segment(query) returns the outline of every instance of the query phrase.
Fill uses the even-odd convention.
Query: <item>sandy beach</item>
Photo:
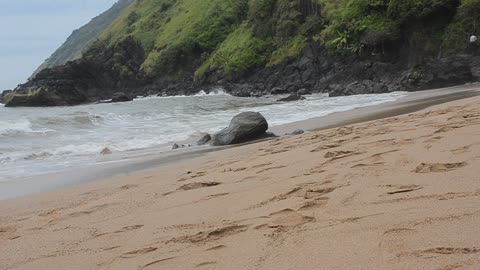
[[[373,121],[309,132],[301,136],[277,139],[224,150],[166,164],[153,169],[17,199],[0,201],[0,269],[303,269],[429,269],[436,270],[480,268],[480,97],[473,97],[437,105],[415,112]]]

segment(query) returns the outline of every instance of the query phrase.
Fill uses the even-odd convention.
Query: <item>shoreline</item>
[[[260,140],[244,144],[222,147],[216,147],[184,149],[179,151],[162,153],[157,156],[142,157],[96,164],[87,168],[77,169],[17,179],[13,181],[0,182],[0,201],[46,192],[109,178],[137,173],[180,161],[187,161],[212,152],[217,152],[226,149],[235,148],[264,141]],[[411,113],[436,105],[456,100],[472,97],[480,94],[480,83],[453,87],[413,92],[406,96],[395,101],[367,107],[358,108],[342,112],[338,112],[323,116],[273,127],[268,130],[280,135],[298,129],[302,129],[308,132],[321,130],[365,122]]]
[[[43,269],[176,269],[253,269],[257,270],[318,269],[319,264],[326,269],[473,269],[480,264],[478,244],[480,240],[480,185],[477,168],[480,164],[480,95],[437,105],[413,113],[329,129],[314,131],[298,136],[275,139],[205,154],[188,160],[184,159],[151,169],[40,194],[0,202],[0,264],[10,270]]]

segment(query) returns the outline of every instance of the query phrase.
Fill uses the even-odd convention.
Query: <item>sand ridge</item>
[[[196,159],[163,166],[152,170],[21,199],[0,202],[0,264],[2,269],[310,269],[479,269],[480,258],[480,98],[471,98],[436,106],[416,113],[337,128],[308,133],[297,137],[283,138],[209,154]]]

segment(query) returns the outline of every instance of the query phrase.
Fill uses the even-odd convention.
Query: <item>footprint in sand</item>
[[[324,156],[324,158],[328,159],[330,159],[323,164],[325,164],[341,159],[353,156],[362,154],[361,152],[347,151],[335,151],[333,152],[327,152]]]
[[[217,262],[215,261],[212,261],[208,262],[204,262],[196,265],[195,268],[201,268],[199,267],[209,266],[217,264]]]
[[[374,163],[370,163],[370,164],[365,163],[361,163],[351,166],[351,168],[365,168],[372,167],[383,166],[386,164],[383,162],[378,162]]]
[[[156,251],[159,248],[153,247],[149,247],[141,249],[140,249],[128,252],[121,255],[120,258],[132,258],[149,253]]]
[[[57,213],[58,213],[59,209],[52,209],[45,212],[43,212],[37,215],[40,217],[45,217],[53,215]]]
[[[444,138],[441,136],[436,136],[434,137],[424,141],[423,143],[434,143]]]
[[[245,209],[246,210],[250,210],[268,205],[268,204],[289,199],[295,197],[302,197],[306,200],[315,199],[311,202],[305,202],[305,204],[299,207],[302,209],[306,209],[310,207],[321,206],[324,204],[321,200],[316,200],[320,197],[332,192],[340,187],[320,188],[321,186],[332,183],[331,179],[323,182],[317,182],[307,183],[301,184],[287,192],[281,194],[273,197],[267,200],[263,201]]]
[[[137,230],[145,226],[143,225],[132,225],[134,226],[129,226],[123,227],[123,228],[119,230],[114,232],[115,233],[122,233],[130,231]]]
[[[443,172],[450,171],[460,168],[464,167],[468,164],[465,162],[461,162],[457,163],[423,163],[417,166],[417,168],[412,172],[419,173]]]
[[[474,248],[476,247],[470,248],[463,248],[443,247],[438,247],[436,248],[428,249],[423,251],[422,253],[432,253],[445,255],[458,254],[471,254],[480,253],[480,248]]]
[[[223,170],[224,173],[229,172],[238,172],[247,170],[247,167],[242,167],[238,168],[228,168]]]
[[[0,227],[0,239],[4,239],[8,238],[11,239],[13,234],[17,231],[17,228],[14,226],[6,226],[4,227]],[[19,237],[14,238],[15,239]]]
[[[332,192],[338,188],[336,187],[329,187],[331,188],[313,189],[308,189],[306,190],[304,195],[304,199],[310,199],[317,198],[321,196],[325,195]]]
[[[409,243],[411,239],[417,235],[417,231],[413,229],[407,228],[394,228],[385,231],[381,237],[380,241],[378,245],[381,250],[383,254],[384,259],[391,259],[400,257],[406,253],[410,250]]]
[[[442,133],[450,131],[456,129],[464,127],[461,125],[453,125],[451,126],[445,126],[441,128],[434,132],[435,134],[440,133]]]
[[[221,184],[222,183],[216,182],[194,182],[196,183],[191,183],[183,185],[176,190],[180,190],[185,191],[192,190],[202,188],[217,186]]]
[[[272,218],[272,221],[268,223],[268,227],[270,228],[289,227],[295,227],[300,226],[309,222],[316,220],[312,217],[304,216],[298,213],[298,212],[291,209],[285,209],[280,211],[276,212],[270,214],[269,217]]]
[[[273,164],[271,163],[273,162],[267,162],[269,163],[265,163],[252,166],[253,169],[265,167]]]
[[[323,156],[326,158],[339,158],[344,157],[350,155],[354,153],[353,151],[334,151],[332,152],[328,152]]]
[[[206,251],[213,251],[223,249],[227,247],[224,245],[218,245],[213,247],[212,247],[205,250]]]
[[[299,208],[298,210],[300,211],[303,210],[308,210],[325,206],[326,205],[327,205],[329,198],[321,197],[322,198],[318,198],[304,202]]]
[[[138,186],[138,185],[131,184],[129,185],[125,185],[120,187],[120,190],[129,190],[135,188],[139,187]]]
[[[154,261],[149,263],[145,265],[140,268],[141,269],[149,268],[151,266],[156,265],[160,263],[172,260],[176,258],[177,257],[168,257],[170,258],[166,258]]]
[[[455,149],[451,150],[452,153],[457,155],[465,153],[469,151],[470,151],[470,149],[474,146],[479,144],[471,144],[466,146],[465,146]]]
[[[279,166],[269,167],[256,172],[258,174],[268,171],[278,169],[285,168],[288,166],[281,165]]]
[[[397,187],[398,189],[388,192],[387,193],[387,194],[392,195],[404,193],[407,193],[419,190],[423,188],[423,187],[416,185],[405,185],[403,186],[399,186]]]
[[[111,204],[106,204],[98,205],[94,206],[87,210],[70,213],[69,216],[73,218],[80,217],[85,215],[89,215],[102,210],[111,206],[117,205],[119,203],[109,203]]]
[[[248,230],[248,226],[244,225],[231,225],[229,226],[223,227],[212,230],[206,231],[202,231],[196,234],[179,237],[168,240],[165,244],[174,243],[185,243],[204,244],[213,241],[219,240],[223,238],[244,232]]]
[[[178,182],[182,182],[193,179],[205,176],[208,173],[204,171],[198,172],[194,174],[193,173],[189,171],[188,173],[187,171],[187,174],[188,176],[182,178],[177,180]]]

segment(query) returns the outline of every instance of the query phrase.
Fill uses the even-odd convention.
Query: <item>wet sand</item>
[[[300,136],[276,139],[223,150],[176,161],[151,169],[55,191],[0,202],[0,265],[5,269],[270,269],[477,269],[480,265],[480,97],[472,97],[437,105],[416,112],[346,126],[313,131]]]

